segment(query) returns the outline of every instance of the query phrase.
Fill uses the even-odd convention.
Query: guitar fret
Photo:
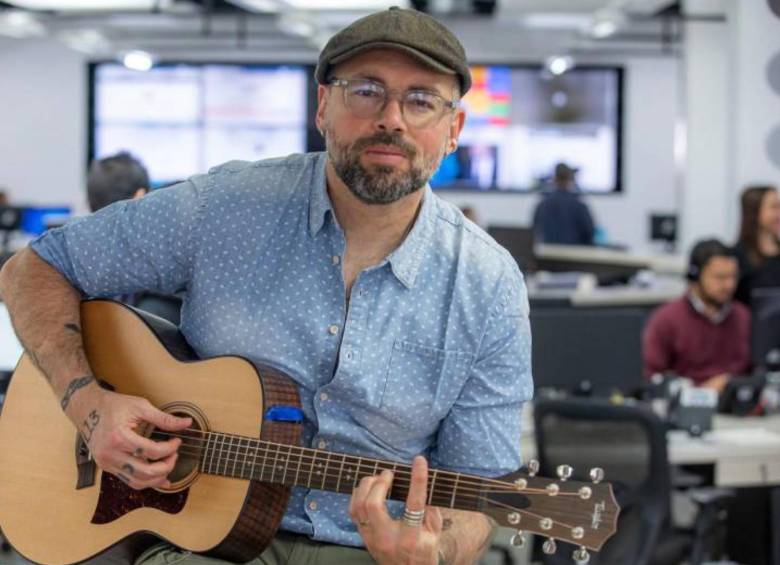
[[[251,467],[250,476],[250,480],[254,480],[254,474],[257,467],[257,457],[260,446],[260,442],[256,441],[254,444],[255,448],[255,452],[252,465]]]
[[[460,473],[456,473],[455,482],[452,491],[452,495],[450,503],[450,508],[455,508],[455,503],[458,484],[458,483],[460,479]]]
[[[430,505],[433,497],[433,495],[435,488],[435,483],[437,475],[438,470],[434,469],[431,476],[431,484],[429,490],[428,500],[427,504]]]
[[[346,455],[342,455],[341,466],[340,464],[339,470],[337,474],[337,480],[335,490],[335,492],[340,492],[340,484],[344,466],[346,459]]]
[[[375,462],[374,469],[374,473],[373,473],[375,476],[379,474],[378,472],[379,466],[379,462],[377,459]]]
[[[246,440],[247,442],[244,453],[244,456],[241,471],[241,476],[242,478],[246,477],[246,467],[249,453],[249,449],[252,443],[251,439],[247,438]]]
[[[326,454],[326,458],[325,465],[323,473],[323,478],[321,486],[321,490],[325,490],[325,483],[327,479],[328,475],[328,469],[330,457],[330,452],[325,452]]]
[[[262,482],[263,478],[263,475],[267,467],[267,460],[268,452],[270,448],[267,442],[262,445],[263,451],[263,459],[261,465],[260,472],[260,476],[259,478]]]
[[[282,479],[282,484],[286,484],[286,477],[288,470],[289,461],[291,452],[291,448],[290,446],[286,446],[287,450],[287,453],[284,462],[284,471]]]
[[[220,474],[219,466],[222,460],[222,453],[224,446],[225,438],[225,434],[219,434],[217,439],[219,442],[219,450],[216,457],[217,461],[216,462],[216,467],[215,474]]]
[[[357,457],[358,460],[356,468],[355,477],[353,484],[353,488],[354,488],[358,485],[357,484],[361,470],[362,464],[362,459],[361,457]]]
[[[207,474],[206,465],[206,458],[208,457],[209,449],[209,444],[211,440],[211,434],[206,436],[207,438],[205,447],[203,449],[201,460],[201,471]]]
[[[296,470],[295,479],[293,484],[298,485],[299,485],[299,475],[302,461],[303,457],[303,450],[304,449],[300,448],[300,452],[298,455],[298,464]]]
[[[274,460],[272,466],[272,472],[270,480],[271,483],[275,482],[274,481],[275,475],[278,463],[278,459],[280,444],[277,444],[277,448],[275,453],[274,456]]]
[[[240,435],[238,438],[238,442],[235,453],[231,452],[231,455],[233,455],[233,465],[232,476],[235,477],[237,476],[236,469],[241,448],[241,443],[243,438]]]
[[[223,475],[228,477],[228,466],[230,462],[231,458],[231,454],[233,449],[233,442],[236,436],[227,435],[228,442],[226,446],[225,454],[223,457],[224,461],[223,470]]]

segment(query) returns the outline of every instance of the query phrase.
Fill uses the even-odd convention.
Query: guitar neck
[[[402,501],[406,499],[410,487],[411,465],[397,463],[303,447],[270,442],[236,435],[210,432],[197,446],[195,456],[200,460],[199,467],[202,473],[350,494],[364,477],[377,475],[386,469],[394,473],[393,483],[388,498]],[[434,506],[466,510],[480,510],[481,495],[490,480],[481,477],[435,469],[431,469],[428,474],[427,503]]]

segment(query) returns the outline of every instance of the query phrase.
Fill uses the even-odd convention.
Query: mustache
[[[368,137],[362,138],[354,142],[352,149],[355,151],[360,151],[372,145],[380,145],[393,146],[402,152],[407,158],[412,159],[416,156],[417,151],[411,144],[404,141],[399,133],[393,133],[381,131]]]

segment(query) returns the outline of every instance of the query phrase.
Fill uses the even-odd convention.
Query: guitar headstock
[[[603,470],[596,468],[590,471],[591,482],[570,481],[573,470],[569,465],[560,465],[557,469],[558,478],[554,479],[536,476],[539,462],[531,461],[526,471],[519,471],[503,477],[492,483],[483,496],[483,507],[481,511],[492,517],[499,525],[516,529],[518,533],[512,538],[512,543],[519,546],[524,544],[523,532],[530,532],[548,538],[543,545],[544,552],[550,554],[556,551],[555,539],[581,546],[574,553],[573,559],[582,564],[590,558],[587,549],[598,551],[616,531],[619,509],[610,484],[602,482],[604,475]]]

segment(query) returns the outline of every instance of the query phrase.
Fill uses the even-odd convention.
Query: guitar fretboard
[[[343,493],[351,493],[363,477],[377,475],[386,469],[395,473],[389,499],[405,500],[409,490],[411,474],[410,465],[303,447],[270,442],[236,435],[211,432],[202,440],[198,439],[195,446],[200,469],[203,473]],[[481,495],[487,486],[488,479],[475,476],[430,468],[427,488],[428,498],[427,503],[435,506],[469,510],[480,510]]]

